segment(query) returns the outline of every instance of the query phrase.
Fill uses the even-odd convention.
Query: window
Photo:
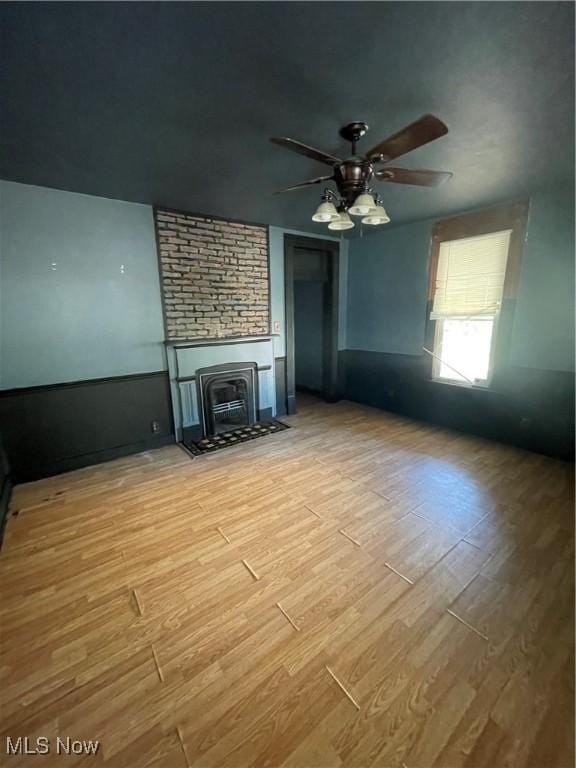
[[[525,239],[529,205],[527,200],[462,214],[436,223],[433,231],[428,293],[429,309],[425,350],[430,361],[431,375],[434,381],[482,387],[498,386],[498,378],[508,363],[507,352],[510,345],[515,301],[519,279],[522,248]]]
[[[472,385],[487,386],[490,382],[493,367],[494,351],[498,320],[502,303],[512,228],[475,236],[439,241],[432,306],[430,317],[435,323],[432,375],[435,379]]]
[[[461,318],[449,318],[441,320],[437,326],[433,372],[434,378],[446,380],[478,384],[484,384],[488,382],[491,374],[491,360],[492,342],[494,335],[494,317],[465,319]]]

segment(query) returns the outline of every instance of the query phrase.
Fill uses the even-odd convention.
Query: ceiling
[[[443,187],[428,189],[380,183],[379,187],[394,224],[441,215],[503,200],[547,186],[572,182],[574,170],[574,5],[567,2],[354,2],[76,3],[2,3],[0,8],[2,89],[0,176],[8,180],[320,232],[326,228],[309,220],[323,187],[273,196],[272,190],[325,173],[327,167],[272,145],[268,137],[286,135],[335,153],[348,151],[337,130],[349,120],[367,120],[372,130],[359,146],[367,148],[428,111],[446,121],[450,134],[396,161],[395,165],[454,171],[454,178]]]

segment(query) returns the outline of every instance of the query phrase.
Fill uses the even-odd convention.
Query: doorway
[[[335,242],[299,236],[285,235],[285,301],[286,323],[286,409],[288,414],[296,413],[298,393],[309,393],[320,397],[329,402],[335,402],[338,398],[338,283],[339,245]]]

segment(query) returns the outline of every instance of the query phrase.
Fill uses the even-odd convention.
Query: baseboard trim
[[[134,454],[163,447],[170,444],[175,444],[175,434],[169,434],[151,438],[133,443],[114,447],[101,451],[63,459],[53,463],[20,471],[14,478],[14,485],[38,480],[78,469],[103,463]]]
[[[258,413],[258,417],[259,421],[269,421],[273,419],[273,407],[268,407],[270,408],[260,409]]]
[[[296,412],[296,395],[287,395],[287,402],[286,415],[294,415]]]
[[[299,392],[300,393],[314,396],[320,398],[324,398],[323,392],[319,389],[318,389],[304,385],[300,385],[296,384],[296,398]]]
[[[297,403],[298,394],[310,395],[320,399],[327,403],[333,404],[339,402],[341,399],[339,392],[331,392],[327,393],[323,391],[303,385],[296,385],[296,401]]]

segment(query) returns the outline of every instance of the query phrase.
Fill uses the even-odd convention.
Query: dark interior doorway
[[[338,349],[338,281],[339,245],[335,242],[305,237],[286,235],[285,240],[285,300],[286,322],[286,409],[289,414],[296,412],[298,391],[312,393],[332,402],[338,399],[337,375]]]

